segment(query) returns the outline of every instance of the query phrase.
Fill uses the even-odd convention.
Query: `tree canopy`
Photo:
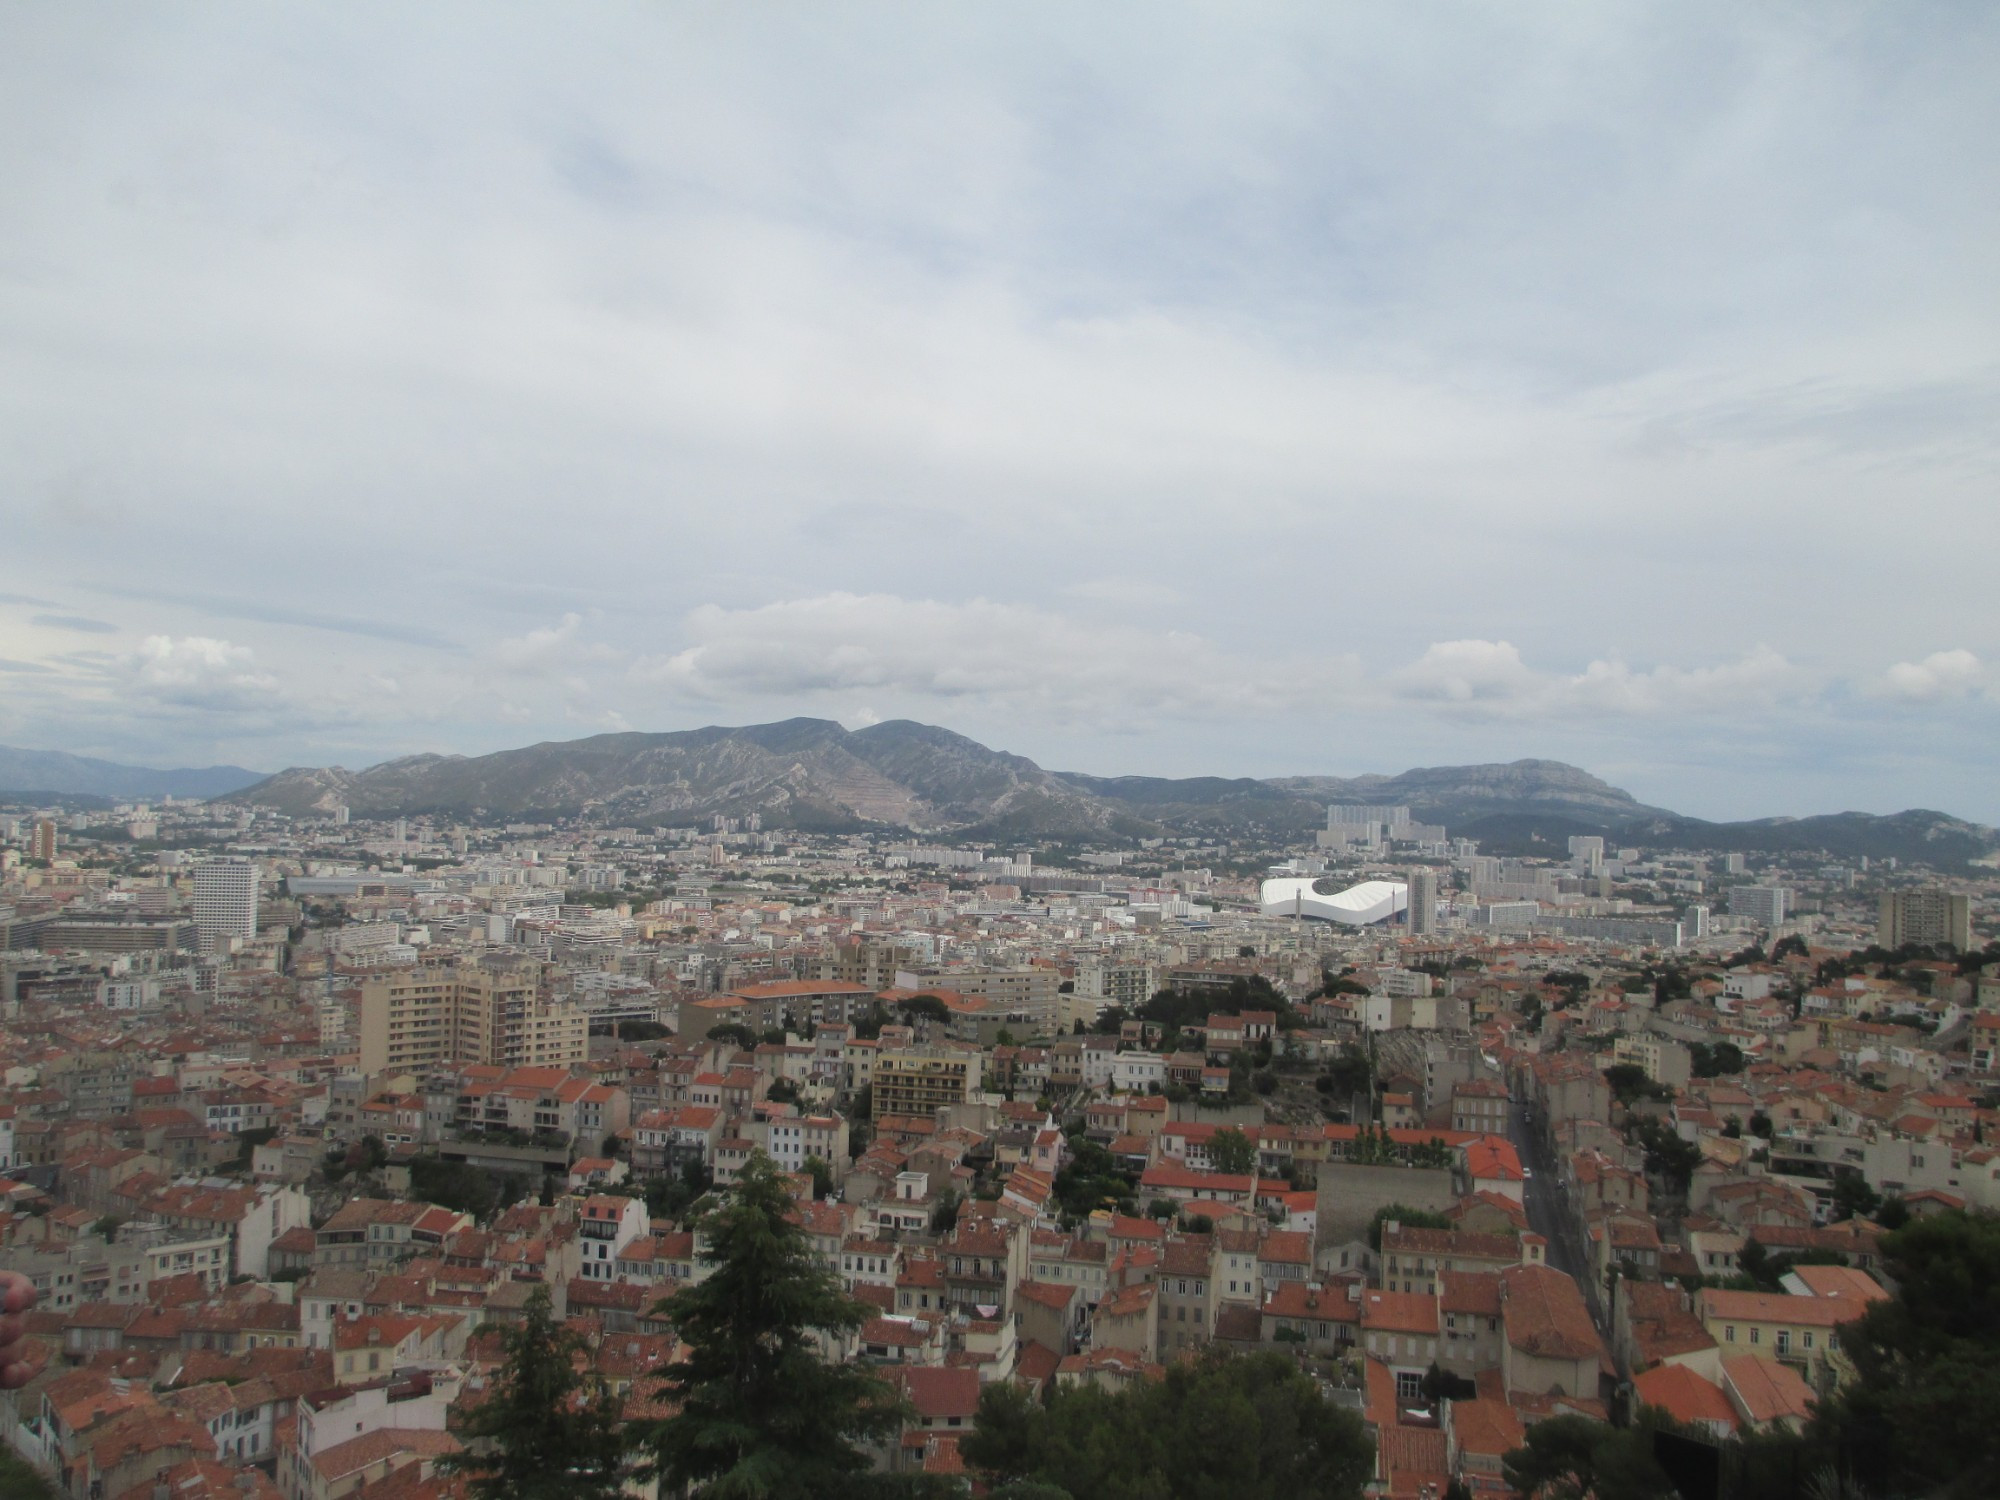
[[[454,1433],[468,1444],[466,1450],[439,1460],[443,1470],[466,1475],[472,1500],[612,1500],[621,1494],[625,1447],[621,1426],[621,1403],[592,1371],[577,1366],[586,1358],[584,1337],[554,1322],[548,1288],[538,1286],[526,1301],[523,1322],[502,1332],[503,1361],[485,1401],[454,1420]]]
[[[1208,1151],[1210,1161],[1215,1171],[1236,1175],[1249,1175],[1255,1172],[1257,1160],[1257,1148],[1243,1132],[1233,1127],[1225,1126],[1214,1133],[1209,1142]]]
[[[1527,1430],[1525,1444],[1503,1456],[1503,1476],[1527,1500],[1666,1500],[1675,1493],[1669,1478],[1653,1459],[1651,1433],[1645,1428],[1615,1428],[1584,1416],[1566,1415],[1539,1421]]]
[[[1899,1294],[1873,1305],[1862,1319],[1841,1329],[1843,1350],[1855,1366],[1856,1377],[1817,1411],[1811,1435],[1833,1466],[1881,1496],[1915,1495],[1953,1497],[1987,1494],[2000,1465],[2000,1219],[1951,1211],[1913,1221],[1881,1240],[1884,1270]]]
[[[845,1293],[836,1274],[819,1263],[791,1213],[793,1204],[785,1180],[767,1156],[755,1151],[730,1192],[696,1221],[712,1274],[660,1304],[690,1351],[665,1372],[678,1413],[651,1424],[639,1438],[665,1488],[687,1488],[701,1500],[803,1500],[848,1489],[868,1464],[857,1444],[895,1429],[898,1408],[888,1387],[862,1366],[828,1363],[814,1336],[855,1330],[866,1317],[866,1307]]]
[[[1725,1041],[1716,1043],[1695,1042],[1690,1045],[1691,1071],[1694,1077],[1709,1078],[1743,1072],[1746,1062],[1745,1055],[1736,1044]]]
[[[1092,1385],[1059,1386],[1041,1406],[1017,1386],[998,1382],[982,1390],[976,1428],[960,1445],[965,1460],[1003,1483],[1002,1494],[1067,1495],[1078,1500],[1285,1500],[1308,1495],[1324,1500],[1357,1498],[1372,1472],[1372,1445],[1358,1416],[1328,1403],[1312,1380],[1284,1355],[1269,1352],[1235,1356],[1212,1351],[1200,1359],[1173,1366],[1164,1378],[1111,1393]]]

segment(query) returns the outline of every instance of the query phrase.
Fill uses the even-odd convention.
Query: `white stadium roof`
[[[1267,916],[1301,916],[1359,926],[1386,920],[1407,909],[1408,889],[1405,883],[1374,880],[1339,889],[1336,881],[1324,878],[1277,878],[1264,881],[1260,893],[1260,911]]]

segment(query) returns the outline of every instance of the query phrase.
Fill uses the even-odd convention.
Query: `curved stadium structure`
[[[1299,916],[1357,926],[1386,921],[1407,909],[1408,887],[1402,882],[1368,881],[1341,889],[1337,881],[1324,878],[1276,878],[1263,881],[1260,892],[1260,910],[1265,916]]]

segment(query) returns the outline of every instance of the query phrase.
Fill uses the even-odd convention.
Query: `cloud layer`
[[[1998,820],[1986,559],[2000,549],[2000,313],[1990,269],[2000,251],[2000,13],[1931,4],[1745,16],[1673,4],[1538,11],[1470,0],[1427,10],[1251,4],[1222,12],[1062,8],[622,9],[562,16],[445,2],[424,10],[303,4],[238,15],[42,6],[8,17],[0,59],[0,485],[10,504],[0,575],[0,741],[150,760],[331,761],[800,712],[936,718],[1050,762],[1128,772],[1355,771],[1541,753],[1585,761],[1657,801],[1711,814],[1927,803]]]

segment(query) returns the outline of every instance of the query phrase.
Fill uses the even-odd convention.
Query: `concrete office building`
[[[212,859],[195,866],[192,877],[193,903],[199,950],[203,954],[228,953],[236,940],[247,941],[255,939],[258,884],[255,866],[243,859]]]
[[[1970,921],[1970,903],[1968,895],[1937,889],[1887,892],[1881,898],[1876,942],[1886,950],[1913,944],[1933,946],[1949,945],[1962,953],[1974,947]]]

